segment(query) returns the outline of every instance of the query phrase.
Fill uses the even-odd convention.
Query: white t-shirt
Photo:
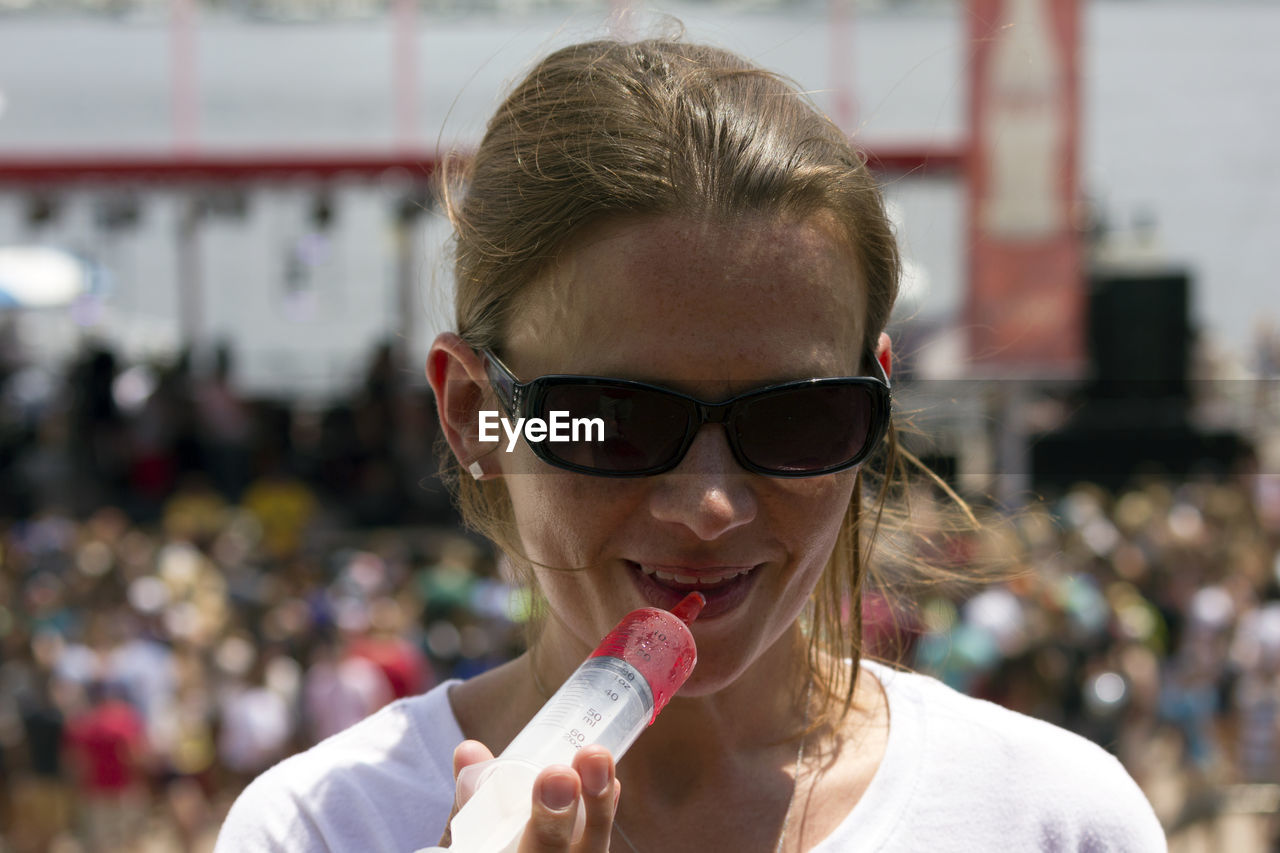
[[[1049,724],[958,693],[932,678],[865,662],[863,666],[883,683],[888,698],[890,725],[885,755],[868,789],[835,831],[811,850],[815,853],[878,851],[1124,851],[1132,853],[1167,850],[1166,841],[1149,803],[1116,759],[1091,742]],[[438,842],[453,802],[452,752],[463,736],[446,696],[452,680],[421,696],[398,701],[351,728],[274,767],[255,780],[236,801],[220,833],[215,853],[262,851],[377,851],[408,853]]]

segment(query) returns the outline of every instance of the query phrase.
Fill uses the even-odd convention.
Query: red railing
[[[402,170],[405,181],[426,180],[440,164],[437,151],[403,151],[277,152],[268,151],[167,153],[104,153],[98,152],[49,154],[30,152],[0,153],[0,185],[44,185],[99,181],[147,183],[217,182],[299,178],[328,179],[344,176],[377,179],[391,170]],[[890,146],[866,148],[869,165],[880,172],[924,174],[957,172],[963,169],[964,153],[962,146]]]

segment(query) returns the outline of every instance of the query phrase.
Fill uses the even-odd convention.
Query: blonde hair
[[[489,122],[483,141],[469,162],[446,169],[445,200],[455,233],[456,317],[459,335],[473,347],[501,350],[514,306],[580,230],[607,217],[677,215],[727,223],[745,215],[830,216],[855,259],[867,294],[864,352],[870,360],[898,293],[900,265],[898,248],[880,191],[859,151],[792,83],[725,50],[667,39],[634,42],[596,41],[566,47],[546,57],[513,90]],[[824,715],[833,699],[842,694],[845,713],[852,706],[860,649],[860,596],[869,555],[862,545],[874,540],[890,479],[880,475],[879,499],[866,522],[863,509],[864,471],[860,470],[835,548],[811,601],[808,657],[812,674],[824,687]],[[508,494],[500,481],[479,483],[462,474],[459,463],[446,450],[441,471],[454,490],[465,521],[512,554],[520,551]],[[887,471],[898,468],[897,437],[892,427],[878,459]]]

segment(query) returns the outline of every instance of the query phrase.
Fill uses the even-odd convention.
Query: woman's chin
[[[696,698],[709,696],[731,688],[742,683],[751,682],[751,689],[756,690],[762,682],[771,685],[767,690],[780,689],[796,676],[796,643],[804,640],[795,635],[795,627],[780,623],[776,636],[766,623],[751,631],[700,630],[696,621],[692,630],[698,647],[697,665],[675,698]]]
[[[700,678],[696,675],[691,675],[673,699],[674,703],[684,699],[698,699],[708,697],[720,692],[732,685],[734,680],[732,677],[726,677],[708,674],[708,676]]]
[[[752,652],[748,644],[738,645],[731,649],[715,647],[705,643],[698,653],[698,661],[693,671],[675,698],[700,698],[710,696],[730,688],[741,679],[753,663]]]

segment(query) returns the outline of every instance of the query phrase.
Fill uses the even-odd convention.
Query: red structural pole
[[[172,93],[171,98],[174,149],[179,152],[193,152],[198,144],[198,82],[196,73],[195,0],[174,0],[170,13],[170,37]]]
[[[854,94],[853,67],[850,54],[853,48],[853,11],[850,0],[829,0],[829,73],[833,94],[833,121],[846,133],[854,132],[857,118],[856,99]]]
[[[417,106],[418,102],[416,0],[394,0],[392,21],[393,33],[393,88],[396,106],[396,143],[401,151],[411,151],[415,146],[417,135]]]

